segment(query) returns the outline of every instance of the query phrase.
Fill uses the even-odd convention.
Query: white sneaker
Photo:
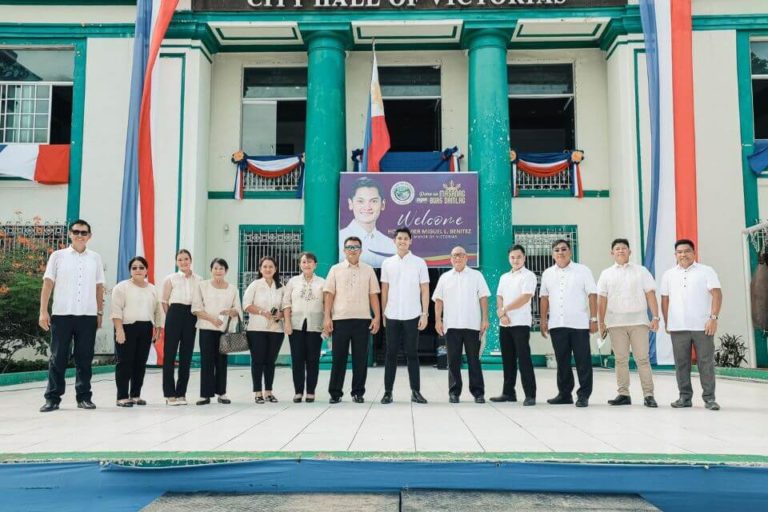
[[[166,405],[170,406],[174,406],[179,405],[177,398],[173,397],[167,397],[166,400]]]
[[[175,399],[176,405],[182,406],[187,404],[186,398],[182,396],[183,397],[176,397]]]

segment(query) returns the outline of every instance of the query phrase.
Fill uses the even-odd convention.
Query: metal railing
[[[301,173],[300,167],[289,173],[275,178],[264,178],[250,172],[245,172],[244,187],[244,191],[249,192],[280,191],[296,191],[298,186]]]
[[[4,255],[14,251],[35,252],[43,252],[48,253],[66,247],[68,243],[67,225],[53,222],[36,222],[0,221],[0,259]]]
[[[552,177],[542,178],[530,175],[517,169],[515,186],[518,191],[542,191],[565,190],[571,190],[572,184],[572,174],[569,168]]]

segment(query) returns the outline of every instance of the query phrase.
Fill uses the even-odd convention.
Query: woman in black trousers
[[[201,370],[201,397],[195,405],[209,405],[213,396],[218,394],[217,401],[221,404],[230,404],[231,400],[226,395],[227,373],[227,355],[219,353],[220,338],[230,320],[241,316],[240,298],[236,287],[224,280],[229,267],[223,258],[215,258],[210,265],[212,279],[201,281],[194,291],[191,312],[197,316],[197,326],[200,336]]]
[[[147,282],[148,263],[142,256],[136,256],[129,261],[128,265],[132,278],[119,282],[112,291],[112,305],[111,316],[115,329],[115,340],[117,399],[116,406],[121,407],[131,407],[135,405],[146,405],[146,401],[140,397],[146,368],[146,364],[152,342],[158,337],[162,315],[162,311],[154,286]]]
[[[263,404],[267,401],[274,403],[279,402],[272,391],[277,357],[284,338],[281,309],[283,296],[283,289],[278,278],[278,267],[276,262],[271,256],[264,256],[259,263],[260,278],[253,281],[246,290],[243,297],[244,310],[250,314],[246,333],[251,356],[251,368],[255,403]]]
[[[199,275],[192,272],[192,262],[191,253],[185,249],[180,249],[176,255],[176,264],[179,270],[167,276],[163,283],[162,296],[162,305],[166,315],[164,334],[163,357],[163,391],[167,405],[187,405],[186,394],[190,371],[191,362],[195,343],[197,318],[191,313],[191,306],[194,290],[202,279]],[[174,380],[176,353],[179,357],[178,366],[178,379]]]
[[[323,287],[326,280],[314,274],[317,264],[317,257],[312,252],[303,252],[300,257],[300,268],[302,273],[290,279],[283,294],[284,330],[289,336],[294,387],[295,393],[293,401],[297,403],[302,401],[306,385],[306,402],[314,402],[319,370],[319,364],[322,342],[323,320]]]

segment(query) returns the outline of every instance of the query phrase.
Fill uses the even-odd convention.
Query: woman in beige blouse
[[[193,273],[191,253],[185,249],[180,249],[176,255],[176,264],[178,271],[166,277],[163,283],[162,294],[162,305],[166,315],[164,334],[163,355],[163,391],[167,405],[187,405],[186,394],[196,335],[196,326],[197,318],[191,313],[191,307],[194,290],[202,279],[199,275]],[[178,380],[174,380],[176,354],[178,353]]]
[[[152,342],[157,338],[162,320],[162,310],[154,286],[146,281],[148,263],[142,256],[136,256],[128,262],[131,278],[118,283],[112,291],[111,316],[115,329],[115,338],[117,401],[116,405],[120,407],[131,407],[135,405],[146,405],[146,401],[140,397],[146,368],[146,363]]]
[[[218,395],[217,401],[221,404],[228,404],[232,401],[226,397],[227,371],[227,354],[219,354],[220,337],[225,331],[228,319],[234,319],[242,315],[239,294],[236,288],[225,280],[229,265],[223,258],[214,258],[210,266],[212,279],[201,281],[194,291],[191,311],[198,318],[196,326],[199,331],[199,339],[201,358],[201,399],[196,402],[197,406],[209,404],[212,396]],[[230,321],[230,331],[234,326]]]
[[[272,392],[275,370],[275,363],[284,338],[282,323],[283,314],[281,310],[283,294],[283,289],[278,279],[278,267],[276,261],[271,256],[264,256],[259,263],[259,273],[261,277],[250,284],[244,293],[243,300],[244,310],[250,314],[247,329],[248,343],[251,355],[251,369],[255,402],[259,404],[264,404],[265,400],[274,403],[279,402]]]
[[[322,342],[323,320],[323,287],[326,280],[314,274],[317,264],[317,257],[312,252],[305,252],[300,255],[300,268],[302,272],[288,281],[283,294],[283,307],[285,330],[289,337],[293,378],[295,393],[293,402],[301,402],[304,394],[306,377],[306,402],[314,402],[319,370],[319,362]]]

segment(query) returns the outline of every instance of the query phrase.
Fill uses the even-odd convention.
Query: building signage
[[[192,10],[197,11],[263,11],[286,10],[396,10],[482,9],[540,8],[597,7],[627,6],[627,0],[192,0]]]
[[[342,173],[340,183],[339,228],[339,259],[344,259],[344,241],[349,236],[356,236],[362,240],[362,251],[361,259],[375,267],[380,267],[382,261],[396,252],[393,240],[395,229],[404,226],[411,230],[413,238],[412,252],[425,259],[429,267],[450,267],[450,249],[459,245],[465,248],[469,258],[468,265],[478,266],[478,175],[472,172],[450,173],[387,173]]]

